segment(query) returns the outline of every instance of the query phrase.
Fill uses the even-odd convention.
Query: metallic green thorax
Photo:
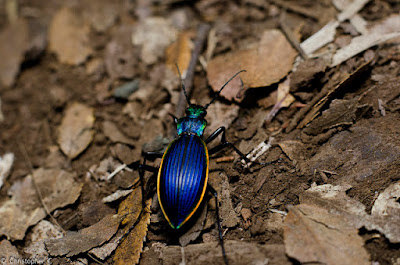
[[[188,116],[179,119],[177,123],[177,134],[179,135],[183,133],[193,133],[199,136],[202,136],[207,125],[207,121],[203,118],[207,115],[206,109],[202,106],[198,105],[190,105],[186,110],[186,115]]]

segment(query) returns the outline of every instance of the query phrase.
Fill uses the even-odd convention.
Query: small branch
[[[294,3],[283,1],[285,0],[267,0],[270,2],[280,7],[291,11],[312,19],[317,21],[319,20],[319,16],[313,11],[309,9],[296,5],[292,4]]]
[[[282,12],[279,19],[279,26],[281,30],[294,49],[296,49],[299,53],[303,60],[309,59],[308,58],[308,57],[304,50],[301,48],[300,44],[297,40],[292,31],[287,25],[285,22],[286,17],[286,13],[287,12],[283,11]]]
[[[42,205],[46,212],[57,226],[62,230],[64,235],[66,234],[66,232],[57,221],[54,217],[49,210],[47,206],[44,202],[43,196],[36,182],[33,172],[33,166],[31,162],[27,152],[25,146],[18,142],[17,143],[19,148],[25,158],[25,161],[28,165],[30,173],[32,177],[32,182],[34,186],[41,204],[43,204]]]
[[[211,27],[207,24],[201,24],[198,29],[194,47],[191,57],[190,63],[185,77],[184,83],[189,99],[191,95],[193,84],[194,74],[196,65],[200,54],[203,47],[209,31]],[[186,107],[186,100],[182,90],[177,104],[175,115],[177,117],[182,117],[185,111]]]

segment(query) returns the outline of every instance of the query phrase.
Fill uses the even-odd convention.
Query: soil
[[[1,110],[5,118],[0,124],[0,155],[10,152],[15,155],[13,169],[0,191],[0,203],[8,200],[10,187],[38,168],[58,168],[75,173],[75,182],[84,184],[80,196],[75,203],[55,210],[52,214],[64,230],[78,231],[99,222],[107,214],[115,214],[122,199],[106,204],[100,200],[120,189],[127,189],[139,178],[138,171],[122,171],[109,182],[89,173],[104,160],[110,158],[121,163],[138,165],[142,150],[161,151],[172,138],[174,123],[167,113],[174,113],[179,86],[178,76],[166,76],[165,54],[158,57],[151,63],[144,62],[139,47],[130,46],[130,58],[120,59],[119,64],[129,64],[132,69],[115,69],[117,62],[111,62],[107,51],[109,43],[120,38],[130,39],[130,30],[121,34],[123,27],[133,27],[147,16],[174,17],[178,28],[195,31],[200,22],[205,21],[212,24],[218,36],[213,56],[238,50],[258,40],[265,30],[279,28],[279,17],[283,10],[278,1],[172,1],[132,1],[118,0],[113,6],[117,9],[115,21],[105,30],[98,32],[92,29],[89,36],[91,54],[85,62],[74,65],[61,63],[58,57],[46,47],[34,60],[24,61],[13,85],[0,87]],[[246,154],[262,142],[273,136],[272,147],[256,160],[272,163],[266,166],[253,165],[247,169],[236,153],[228,149],[213,155],[210,162],[210,183],[219,188],[224,185],[220,178],[220,173],[226,174],[229,185],[230,199],[238,221],[234,226],[224,228],[224,239],[256,243],[261,248],[265,245],[284,245],[282,222],[272,210],[287,212],[290,205],[299,205],[300,195],[314,184],[351,185],[346,195],[361,202],[370,213],[378,194],[400,179],[400,89],[400,50],[398,45],[386,44],[372,48],[336,67],[322,70],[317,75],[299,74],[291,91],[296,100],[291,107],[281,109],[270,124],[263,121],[272,108],[260,103],[276,89],[276,85],[246,90],[244,101],[240,103],[230,102],[220,97],[215,101],[225,113],[234,113],[226,133],[226,138]],[[58,131],[66,111],[73,102],[80,102],[94,109],[93,139],[86,149],[76,157],[68,158],[58,147]],[[325,87],[332,87],[343,79],[340,75],[351,73],[366,62],[366,52],[373,52],[373,61],[369,63],[365,73],[356,78],[345,88],[339,90],[321,110],[309,126],[288,131],[287,127],[301,107],[311,101]],[[287,5],[301,6],[313,11],[316,18],[287,9],[287,25],[293,29],[301,23],[300,41],[305,40],[328,22],[337,12],[330,1],[286,1]],[[153,202],[151,219],[140,264],[157,264],[154,244],[161,243],[171,246],[179,246],[179,240],[161,214],[157,214],[157,204]],[[399,264],[400,256],[399,245],[389,242],[381,232],[360,229],[359,233],[374,264]],[[66,3],[58,1],[19,1],[20,16],[48,27],[53,16]],[[396,1],[370,1],[360,13],[366,21],[378,21],[400,11],[400,4]],[[198,62],[195,72],[191,101],[203,105],[209,102],[215,94],[210,88],[204,67]],[[208,210],[205,226],[198,237],[190,244],[218,242],[218,231],[215,222],[215,207],[213,198],[207,194]],[[139,89],[126,99],[112,97],[115,89],[135,79],[140,80]],[[322,119],[334,108],[332,104],[353,106],[352,112],[343,119],[328,116],[329,123]],[[81,258],[87,259],[88,264],[97,264],[86,252],[72,257],[53,257],[52,264],[69,264]],[[105,133],[104,123],[111,121],[127,139],[117,141]],[[302,146],[295,150],[292,157],[282,150],[280,142],[295,141]],[[225,121],[210,111],[206,118],[214,129]],[[28,237],[12,242],[21,254],[30,241]],[[0,28],[6,28],[6,11],[3,7],[0,11]],[[181,258],[166,257],[165,264],[179,264]],[[69,3],[87,8],[97,2],[88,0],[81,3]],[[234,156],[234,161],[216,163],[215,158]],[[223,264],[219,251],[208,261]],[[96,70],[88,71],[89,63],[99,59]],[[113,264],[113,254],[104,260],[104,264]],[[295,259],[287,259],[288,264],[299,264]],[[157,167],[161,160],[154,160],[149,163]],[[213,132],[206,128],[205,138]],[[378,100],[383,102],[384,114]],[[165,82],[172,82],[171,90]],[[25,234],[31,234],[32,226]],[[45,220],[53,221],[48,215]]]

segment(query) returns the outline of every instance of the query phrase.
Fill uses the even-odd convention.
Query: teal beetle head
[[[205,108],[204,107],[200,105],[196,105],[192,104],[187,108],[185,112],[187,116],[187,117],[191,118],[200,119],[204,119],[207,114],[207,112]]]
[[[186,117],[180,118],[177,122],[177,134],[179,135],[184,132],[197,134],[198,136],[202,136],[207,125],[207,120],[206,122],[205,117],[207,113],[206,109],[202,106],[198,105],[193,105],[191,104],[186,110]]]
[[[193,104],[191,104],[183,83],[179,69],[177,64],[176,66],[181,80],[182,89],[185,97],[189,106],[185,112],[186,116],[177,120],[174,116],[174,118],[177,124],[177,134],[179,135],[182,133],[193,133],[199,136],[203,136],[204,130],[207,125],[207,121],[204,119],[207,114],[206,110],[214,101],[228,83],[241,72],[245,72],[245,70],[241,70],[231,77],[221,88],[209,103],[204,106]]]

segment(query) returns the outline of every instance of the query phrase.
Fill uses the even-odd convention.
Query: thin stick
[[[304,60],[308,59],[308,57],[304,50],[301,48],[300,44],[296,38],[295,37],[292,31],[287,25],[285,22],[286,17],[286,13],[285,10],[283,10],[280,16],[279,21],[279,26],[281,30],[285,36],[288,41],[289,41],[293,48],[297,50],[302,58]]]
[[[32,177],[32,183],[33,183],[39,199],[42,205],[46,212],[57,226],[61,229],[64,235],[66,234],[66,232],[57,221],[54,217],[49,210],[47,206],[44,202],[43,196],[38,186],[34,177],[33,170],[33,166],[31,162],[25,147],[26,146],[20,143],[18,141],[17,144],[20,150],[25,158],[25,161],[28,165],[30,173]]]
[[[269,0],[267,1],[271,2],[276,5],[286,9],[291,10],[291,11],[312,19],[317,21],[320,19],[318,15],[310,9],[306,8],[296,5],[287,2],[283,0]]]
[[[201,24],[198,29],[194,47],[188,69],[187,70],[185,78],[184,83],[189,100],[190,99],[193,83],[195,68],[200,54],[205,42],[206,38],[211,27],[207,24]],[[177,104],[175,115],[177,118],[182,117],[185,111],[186,105],[186,99],[182,90]]]

